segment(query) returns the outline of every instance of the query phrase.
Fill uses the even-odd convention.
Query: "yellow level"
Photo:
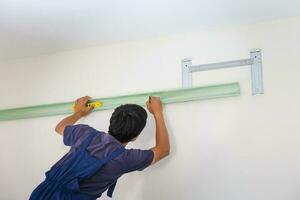
[[[99,101],[94,101],[96,102],[88,102],[86,106],[88,107],[92,107],[93,106],[95,108],[99,108],[103,106],[103,103]],[[72,105],[72,110],[74,111],[75,104]]]

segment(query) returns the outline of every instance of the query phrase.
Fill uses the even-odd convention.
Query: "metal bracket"
[[[252,94],[254,95],[258,94],[262,94],[264,93],[263,82],[262,63],[262,59],[261,50],[259,49],[255,49],[250,52],[250,59],[245,59],[225,62],[200,65],[192,65],[192,59],[188,58],[182,60],[182,87],[184,88],[188,88],[192,87],[192,73],[195,72],[212,70],[229,68],[236,67],[247,66],[251,65],[251,69],[252,89]]]

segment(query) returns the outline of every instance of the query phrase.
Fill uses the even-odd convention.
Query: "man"
[[[130,142],[136,140],[146,124],[147,113],[143,107],[137,105],[131,104],[122,105],[115,109],[111,117],[108,134],[97,130],[87,125],[78,124],[74,125],[79,119],[91,113],[94,108],[86,106],[90,97],[86,96],[76,100],[74,108],[74,114],[65,118],[57,125],[55,130],[58,134],[62,135],[64,144],[71,147],[70,151],[53,166],[50,170],[46,172],[46,178],[31,194],[30,200],[94,200],[101,196],[102,193],[108,190],[107,194],[111,197],[118,178],[124,174],[138,170],[142,170],[152,164],[156,163],[165,157],[169,155],[170,147],[167,129],[165,125],[162,105],[158,97],[150,97],[146,104],[149,111],[154,117],[156,124],[156,145],[149,150],[129,149],[123,148]]]

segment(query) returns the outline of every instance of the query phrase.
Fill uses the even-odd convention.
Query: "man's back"
[[[126,173],[138,170],[142,170],[149,166],[153,159],[153,150],[126,149],[126,151],[116,158],[110,161],[100,169],[91,177],[80,182],[80,187],[82,191],[94,195],[98,196],[102,194],[109,186],[116,182],[119,177]],[[64,131],[64,144],[71,147],[70,152],[59,161],[55,165],[60,164],[69,156],[71,152],[78,150],[83,141],[93,132],[97,132],[96,136],[88,147],[87,150],[91,155],[99,159],[101,159],[112,153],[115,150],[122,146],[122,144],[110,135],[103,132],[98,131],[87,125],[79,124],[77,125],[67,126]]]

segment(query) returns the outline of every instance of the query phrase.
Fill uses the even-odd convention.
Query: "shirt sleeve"
[[[71,146],[75,145],[75,144],[78,140],[79,139],[85,136],[89,131],[87,130],[92,129],[92,128],[87,125],[79,124],[77,125],[69,125],[65,127],[63,137],[63,141],[66,146]]]
[[[153,151],[151,150],[129,149],[126,153],[127,154],[126,157],[126,173],[134,171],[141,171],[148,167],[152,163],[154,155]]]

